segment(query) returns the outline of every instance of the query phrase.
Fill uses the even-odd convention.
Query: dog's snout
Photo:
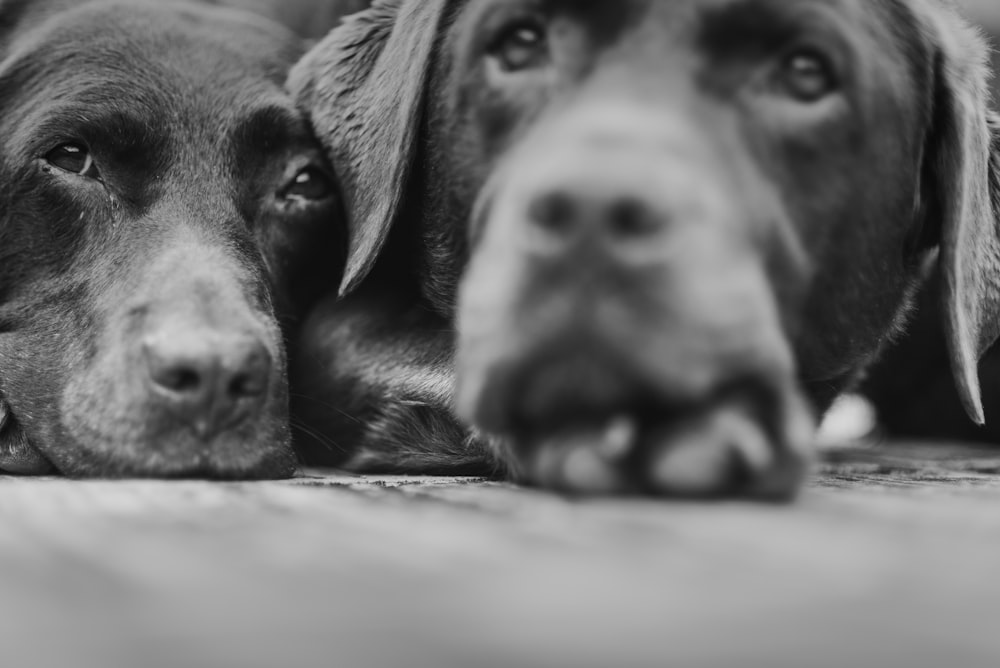
[[[186,423],[202,438],[206,438],[249,417],[263,401],[269,384],[272,362],[266,347],[258,338],[246,333],[192,332],[181,335],[148,337],[142,344],[151,392],[157,401],[176,417]]]
[[[665,262],[678,245],[685,245],[690,234],[708,237],[723,235],[736,239],[746,236],[746,228],[731,188],[732,175],[717,160],[710,141],[698,142],[696,131],[682,132],[688,126],[678,121],[652,126],[643,114],[617,115],[622,126],[609,128],[605,119],[587,114],[581,119],[573,116],[562,126],[552,127],[552,137],[539,136],[538,141],[525,144],[496,179],[487,204],[496,234],[522,240],[518,245],[528,256],[573,261],[604,256],[625,269]]]

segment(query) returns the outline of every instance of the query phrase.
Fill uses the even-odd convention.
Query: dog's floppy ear
[[[1000,117],[989,110],[989,87],[988,50],[984,38],[949,8],[927,6],[927,26],[936,55],[935,70],[935,111],[926,160],[930,187],[941,216],[941,265],[944,324],[952,367],[960,397],[969,416],[979,425],[985,422],[978,372],[978,359],[1000,336]]]
[[[448,0],[376,0],[370,8],[350,17],[308,53],[290,74],[289,86],[330,155],[342,187],[349,218],[348,260],[340,292],[344,295],[354,289],[370,271],[388,237],[392,225],[401,212],[408,179],[415,157],[432,55]]]

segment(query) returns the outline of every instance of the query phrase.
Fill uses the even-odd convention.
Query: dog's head
[[[336,32],[297,68],[293,80],[344,179],[351,220],[346,292],[366,277],[392,233],[420,238],[424,296],[446,314],[458,299],[458,411],[481,428],[506,436],[529,479],[586,490],[627,479],[660,491],[788,493],[801,477],[810,439],[808,399],[820,410],[866,366],[903,323],[913,293],[937,257],[947,278],[943,295],[955,373],[969,412],[981,420],[975,362],[1000,325],[1000,244],[997,227],[1000,133],[986,101],[986,50],[979,35],[943,4],[930,0],[713,0],[706,2],[511,0],[384,1]],[[628,474],[597,477],[581,449],[618,461]]]
[[[0,470],[38,473],[50,465],[68,475],[276,477],[291,475],[296,464],[288,442],[285,355],[279,322],[292,324],[316,295],[339,281],[339,267],[329,250],[336,247],[338,204],[326,160],[282,85],[288,68],[301,54],[299,40],[275,24],[239,12],[201,8],[191,3],[33,2],[3,3],[0,66],[0,416],[3,425]]]

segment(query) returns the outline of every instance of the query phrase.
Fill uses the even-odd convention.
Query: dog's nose
[[[528,215],[529,221],[553,242],[557,244],[570,242],[582,236],[590,235],[611,242],[619,241],[623,242],[638,241],[654,236],[661,230],[667,218],[660,213],[641,195],[613,193],[603,194],[584,187],[561,186],[540,194],[529,204]]]
[[[246,419],[261,405],[267,392],[272,366],[270,354],[260,340],[248,333],[190,332],[180,335],[148,338],[143,345],[151,390],[157,401],[178,418],[185,422],[202,438],[207,438]]]

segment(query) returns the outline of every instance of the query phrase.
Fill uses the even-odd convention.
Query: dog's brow
[[[35,135],[44,140],[50,137],[64,137],[79,136],[96,145],[117,153],[140,151],[164,153],[166,138],[150,120],[148,115],[132,113],[122,108],[93,109],[83,114],[77,105],[65,108],[53,110],[38,126]]]
[[[501,23],[506,19],[527,9],[537,11],[547,15],[560,15],[572,17],[590,26],[599,28],[602,37],[610,41],[627,24],[636,17],[636,8],[620,0],[524,0],[519,3],[498,1],[481,8],[481,16],[478,22],[483,25],[489,26],[495,23]]]
[[[808,25],[816,23],[819,13],[815,11],[817,7],[808,4],[791,6],[783,2],[774,2],[766,0],[740,0],[703,11],[698,44],[707,52],[721,56],[753,53],[766,53],[790,41]]]
[[[238,147],[250,146],[268,150],[275,146],[281,145],[291,136],[300,132],[303,124],[290,109],[275,105],[270,105],[256,109],[244,120],[239,123],[232,134],[233,143]]]

